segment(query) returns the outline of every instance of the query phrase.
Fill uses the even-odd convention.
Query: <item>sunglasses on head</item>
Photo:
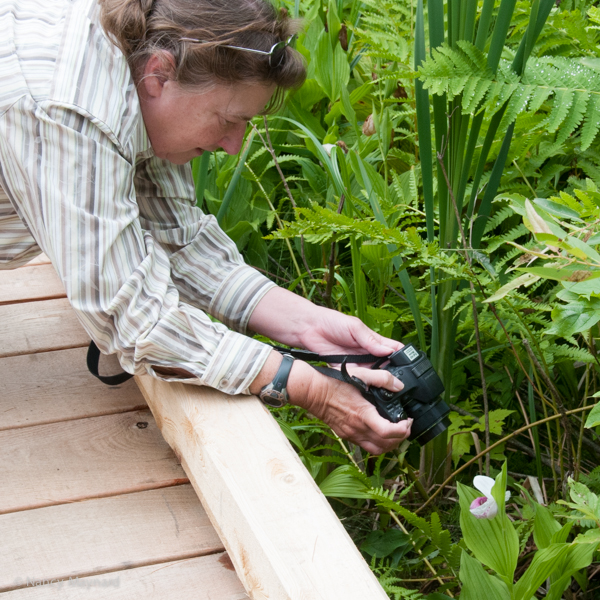
[[[266,51],[250,48],[223,44],[218,46],[225,48],[254,53],[269,57],[269,67],[278,67],[281,63],[283,59],[283,52],[276,63],[272,58],[275,57],[286,48],[291,45],[297,36],[297,34],[292,34],[287,40],[283,40],[273,45],[269,51]],[[201,44],[205,44],[209,42],[203,40],[192,38],[183,37],[179,40]]]

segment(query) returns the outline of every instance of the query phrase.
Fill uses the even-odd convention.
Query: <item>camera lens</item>
[[[408,416],[414,420],[411,429],[410,441],[414,440],[422,446],[433,439],[448,428],[450,424],[448,416],[450,409],[446,403],[440,399],[431,403],[424,403],[413,399],[405,405],[405,409]]]

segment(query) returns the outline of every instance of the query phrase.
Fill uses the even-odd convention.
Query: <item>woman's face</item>
[[[265,108],[275,90],[275,86],[266,86],[255,84],[216,85],[212,90],[201,94],[196,94],[185,91],[176,82],[160,77],[161,62],[154,56],[148,62],[138,89],[143,118],[155,155],[176,164],[183,164],[207,151],[212,151],[221,148],[230,154],[237,154],[241,148],[248,121]]]

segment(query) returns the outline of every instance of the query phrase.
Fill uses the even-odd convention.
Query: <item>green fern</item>
[[[484,109],[491,116],[506,104],[506,108],[500,127],[505,128],[524,112],[535,113],[543,108],[548,114],[539,126],[546,131],[552,133],[559,131],[555,143],[562,143],[581,126],[581,149],[586,150],[595,139],[600,128],[600,72],[582,60],[559,57],[543,57],[530,60],[522,77],[518,77],[511,69],[508,61],[502,61],[495,75],[488,67],[485,54],[468,41],[458,41],[456,49],[445,45],[433,50],[432,54],[419,69],[419,76],[432,94],[446,94],[451,98],[460,97],[463,114],[473,114]]]
[[[375,57],[381,60],[404,64],[408,63],[411,50],[410,37],[410,24],[412,19],[411,4],[405,0],[363,0],[362,4],[360,24],[355,27],[351,26],[351,29],[360,40],[360,44],[366,56]]]

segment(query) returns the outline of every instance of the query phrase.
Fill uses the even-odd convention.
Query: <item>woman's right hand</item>
[[[393,423],[381,417],[374,406],[363,397],[357,389],[350,385],[322,374],[303,361],[295,360],[290,374],[287,387],[290,403],[304,408],[313,415],[326,423],[340,437],[360,446],[372,454],[377,455],[397,448],[401,442],[410,435],[412,419]],[[351,371],[369,384],[385,387],[391,390],[398,390],[398,382],[386,371],[373,371],[358,368]],[[268,380],[264,385],[273,379],[273,375],[266,374],[277,369],[281,360],[275,352],[269,358],[261,375]],[[250,387],[253,394],[261,391]]]

